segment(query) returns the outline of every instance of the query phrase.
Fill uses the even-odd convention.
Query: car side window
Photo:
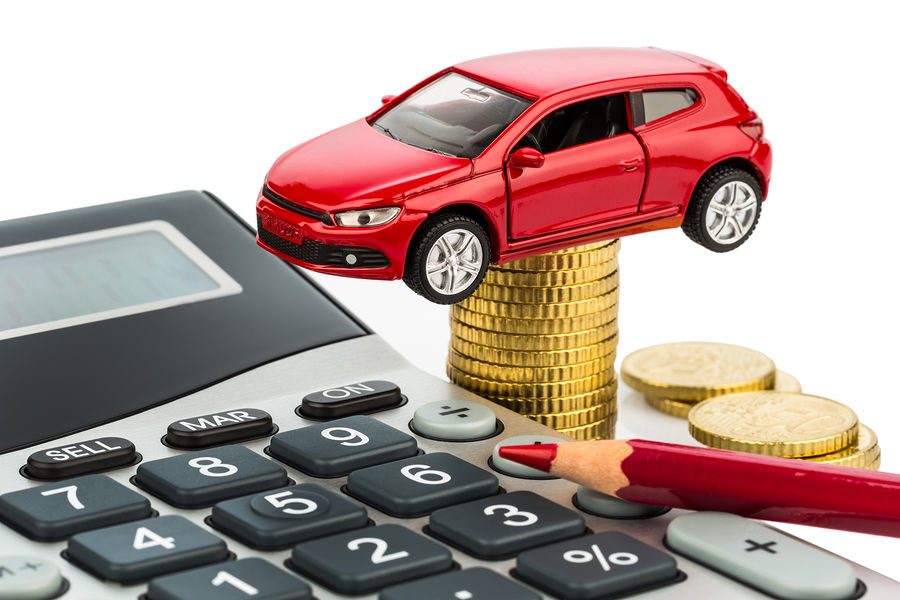
[[[625,95],[621,94],[589,99],[565,106],[544,117],[515,145],[513,151],[523,147],[532,147],[545,154],[612,137],[628,131],[628,121]]]
[[[697,102],[698,96],[694,90],[689,88],[678,88],[674,89],[668,89],[646,90],[639,94],[639,99],[642,109],[641,114],[636,114],[635,126],[646,123],[650,123],[691,106]],[[634,105],[636,99],[633,95],[632,100]]]

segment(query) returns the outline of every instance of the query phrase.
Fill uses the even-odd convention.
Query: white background
[[[299,2],[157,2],[148,3],[102,2],[4,2],[0,8],[0,219],[191,188],[212,190],[252,223],[256,193],[271,162],[288,147],[373,111],[383,94],[400,92],[438,69],[469,58],[522,49],[589,45],[654,46],[688,51],[721,63],[729,73],[729,80],[762,117],[776,153],[771,191],[754,237],[736,252],[718,256],[691,242],[677,229],[626,238],[621,253],[620,356],[645,345],[678,340],[712,340],[746,345],[769,354],[779,366],[800,379],[806,391],[846,402],[879,434],[884,455],[883,470],[900,472],[898,372],[897,232],[900,221],[900,195],[897,180],[897,19],[878,3],[700,2],[428,2],[303,3]],[[399,282],[385,283],[317,276],[318,280],[416,365],[441,377],[448,338],[447,309],[425,302]],[[898,540],[791,527],[793,532],[898,579]],[[641,423],[628,423],[639,435]]]

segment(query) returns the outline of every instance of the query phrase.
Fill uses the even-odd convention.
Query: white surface
[[[3,3],[0,12],[0,209],[2,219],[189,188],[209,188],[253,223],[255,196],[270,162],[291,146],[372,111],[383,94],[399,92],[440,68],[470,58],[518,49],[586,45],[652,45],[695,53],[723,64],[733,85],[762,116],[776,152],[771,193],[754,237],[734,254],[716,255],[689,241],[678,229],[624,239],[621,257],[620,356],[648,344],[679,340],[709,340],[743,344],[764,352],[801,381],[805,390],[849,403],[882,440],[885,471],[900,472],[900,433],[896,370],[900,325],[895,294],[898,252],[895,238],[900,216],[900,199],[894,177],[900,128],[890,99],[897,97],[895,13],[884,3],[855,2],[849,10],[816,3],[760,2],[728,6],[720,2],[671,3],[457,2],[360,3],[359,7],[291,2],[155,2],[141,6],[117,2]],[[316,277],[405,356],[427,371],[441,375],[448,336],[447,311],[413,295],[403,284]],[[790,527],[790,531],[900,580],[899,540]],[[648,423],[628,423],[631,430],[648,437],[656,435]],[[661,433],[679,435],[683,422],[672,421]]]

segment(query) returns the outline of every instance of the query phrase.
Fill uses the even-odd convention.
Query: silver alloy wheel
[[[455,295],[468,288],[479,275],[482,269],[484,257],[481,243],[475,234],[465,229],[453,229],[443,234],[432,246],[426,258],[425,272],[429,285],[436,291],[447,296]]]
[[[705,216],[705,227],[712,240],[719,244],[729,245],[740,241],[749,233],[755,221],[758,207],[758,200],[756,194],[750,185],[742,181],[732,181],[725,184],[717,190],[711,199]]]

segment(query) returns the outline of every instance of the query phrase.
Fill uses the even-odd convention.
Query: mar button
[[[172,423],[168,426],[165,442],[173,447],[195,449],[225,444],[273,434],[275,433],[272,417],[269,413],[257,409],[247,408],[220,412],[181,420]]]

